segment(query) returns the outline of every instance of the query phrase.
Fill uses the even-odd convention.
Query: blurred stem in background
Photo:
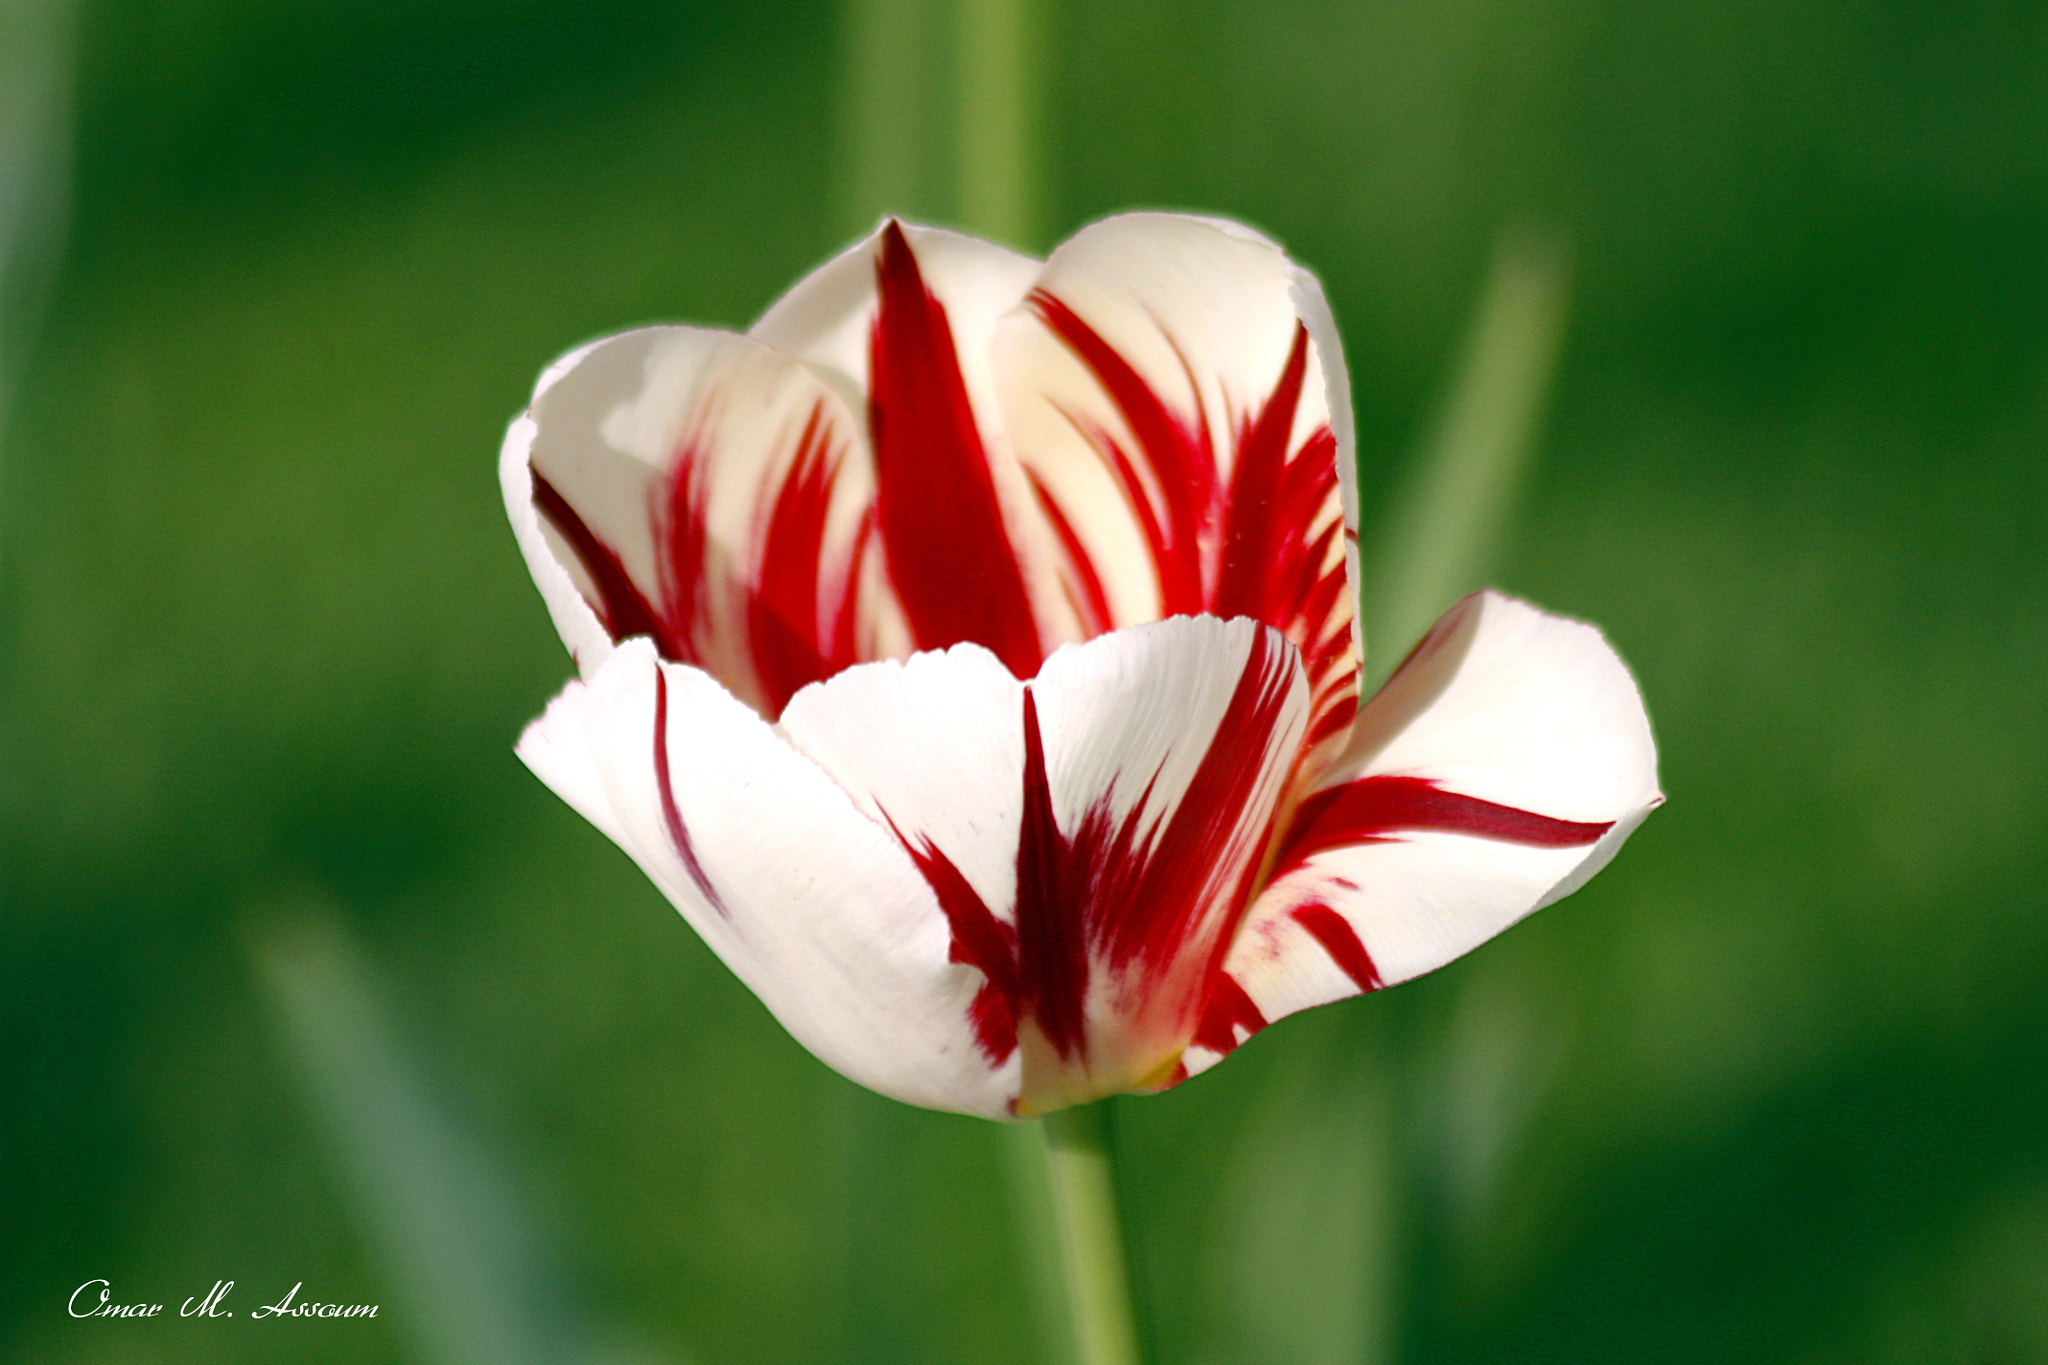
[[[437,1365],[549,1365],[600,1358],[595,1343],[570,1309],[565,1275],[546,1251],[510,1178],[480,1141],[448,1112],[383,1005],[373,972],[336,910],[302,894],[266,907],[247,937],[255,975],[274,1017],[282,1048],[345,1179],[345,1193],[386,1273],[384,1278],[419,1359]]]
[[[1482,586],[1531,454],[1563,339],[1569,301],[1570,254],[1560,237],[1524,227],[1503,232],[1496,244],[1485,293],[1454,378],[1428,439],[1387,508],[1362,586],[1367,624],[1369,689],[1385,679],[1434,620],[1460,597]]]
[[[1044,228],[1039,100],[1048,37],[1041,30],[1045,15],[1033,0],[842,0],[839,24],[842,62],[834,240],[867,233],[884,214],[949,224],[1027,252],[1039,246]]]
[[[941,0],[841,0],[839,35],[841,62],[835,221],[830,246],[836,249],[844,239],[867,233],[886,213],[924,220],[945,217],[945,186],[936,168],[945,165],[951,150],[936,110],[942,105],[941,74],[946,47],[942,21],[947,11]]]
[[[1040,5],[1032,0],[962,0],[958,12],[958,113],[955,180],[960,221],[967,230],[1013,248],[1030,251],[1039,244],[1038,109],[1036,95],[1042,87]]]

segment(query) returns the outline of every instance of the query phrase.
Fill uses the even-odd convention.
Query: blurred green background
[[[1025,1362],[1052,1358],[1039,1338],[1003,1131],[870,1097],[801,1053],[610,845],[522,771],[509,746],[570,671],[502,521],[493,458],[541,365],[580,339],[654,319],[740,326],[886,206],[938,221],[1000,217],[1034,250],[1119,207],[1193,207],[1261,224],[1324,278],[1353,374],[1369,541],[1428,451],[1502,233],[1568,245],[1574,266],[1555,385],[1485,579],[1603,626],[1637,672],[1659,731],[1668,804],[1590,888],[1431,979],[1284,1023],[1187,1088],[1114,1106],[1139,1288],[1160,1362],[2048,1362],[2048,10],[1994,0],[1361,3],[1044,0],[1007,51],[1031,92],[1022,201],[990,203],[958,149],[988,80],[957,75],[955,13],[931,0],[682,5],[639,0],[8,0],[0,84],[0,1360],[27,1362]],[[70,1320],[65,1298],[88,1279],[168,1309],[154,1322]],[[249,1321],[300,1281],[302,1299],[382,1305],[375,1321]],[[180,1320],[178,1302],[231,1278],[234,1320]]]

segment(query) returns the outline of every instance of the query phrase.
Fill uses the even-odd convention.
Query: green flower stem
[[[1042,1122],[1079,1365],[1139,1365],[1142,1361],[1118,1216],[1108,1135],[1102,1105],[1093,1104],[1056,1111]]]

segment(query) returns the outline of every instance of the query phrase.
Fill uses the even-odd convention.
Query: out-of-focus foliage
[[[2048,1356],[2048,363],[2048,21],[2034,5],[1874,3],[1067,3],[1041,2],[1046,235],[1132,203],[1196,207],[1258,222],[1323,274],[1344,329],[1356,391],[1368,527],[1424,440],[1499,232],[1523,223],[1572,243],[1574,305],[1541,446],[1492,567],[1501,586],[1603,625],[1638,672],[1660,732],[1669,802],[1592,887],[1434,978],[1286,1023],[1180,1092],[1117,1104],[1130,1226],[1162,1362],[2023,1362]],[[569,671],[502,523],[493,458],[543,362],[584,337],[657,318],[741,325],[844,236],[838,13],[816,1],[755,7],[505,0],[82,0],[77,10],[69,228],[0,432],[0,1351],[6,1361],[400,1361],[435,1348],[402,1317],[478,1307],[421,1301],[308,1090],[257,966],[305,904],[328,905],[371,969],[363,986],[440,1115],[503,1172],[563,1283],[563,1303],[530,1305],[646,1361],[1023,1361],[1039,1358],[997,1140],[983,1125],[898,1108],[838,1081],[787,1039],[618,854],[518,768],[509,744]],[[169,1309],[157,1322],[71,1321],[64,1299],[90,1278]],[[375,1322],[249,1322],[296,1281],[322,1301],[383,1303]],[[178,1320],[177,1303],[233,1278],[235,1320]]]

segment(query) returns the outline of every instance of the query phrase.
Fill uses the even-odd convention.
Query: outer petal
[[[1536,909],[1572,892],[1603,865],[1661,798],[1656,779],[1654,743],[1635,683],[1597,630],[1489,592],[1453,607],[1359,715],[1355,743],[1294,818],[1270,881],[1247,916],[1216,978],[1191,1071],[1202,1069],[1266,1023],[1300,1009],[1403,980],[1440,966]]]
[[[559,358],[540,375],[529,409],[510,425],[500,451],[499,482],[515,537],[558,632],[580,669],[594,672],[611,653],[614,641],[589,600],[595,591],[587,573],[571,571],[574,555],[564,557],[561,538],[545,529],[534,503],[534,481],[530,460],[540,427],[533,410],[559,379],[599,343],[590,343]]]
[[[952,929],[952,958],[976,967],[985,983],[968,1008],[979,1046],[993,1064],[1022,1056],[1022,1113],[1169,1082],[1198,1015],[1204,981],[1242,907],[1307,716],[1306,690],[1294,652],[1277,633],[1249,621],[1200,618],[1157,622],[1060,649],[1028,686],[1009,676],[986,651],[970,646],[852,670],[795,697],[781,724],[793,743],[827,769],[897,839],[922,870]]]
[[[1341,357],[1319,288],[1274,245],[1239,225],[1174,215],[1134,214],[1091,225],[1052,255],[1026,309],[1007,318],[996,340],[996,376],[1010,436],[1062,544],[1068,589],[1092,630],[1189,611],[1252,616],[1281,630],[1301,649],[1316,702],[1311,744],[1326,758],[1349,727],[1356,699],[1358,652],[1346,551],[1355,533],[1355,495],[1346,497],[1352,456]]]
[[[798,363],[744,337],[692,328],[653,328],[622,334],[577,351],[546,374],[532,406],[509,433],[500,469],[515,529],[560,630],[587,676],[603,663],[616,639],[649,634],[668,658],[705,665],[756,707],[771,713],[797,688],[855,660],[905,648],[904,627],[870,544],[873,477],[860,431],[839,395]]]
[[[1163,1088],[1182,1076],[1181,1057],[1198,1021],[1206,980],[1245,906],[1310,715],[1309,693],[1297,653],[1278,632],[1246,620],[1195,618],[1127,629],[1057,653],[1031,687],[1037,714],[1027,711],[1024,840],[1019,864],[1038,873],[1020,884],[1019,941],[1043,984],[1033,1028],[1025,1031],[1024,1105],[1039,1112],[1125,1090]],[[1043,746],[1043,777],[1033,782],[1034,727]],[[1081,911],[1078,927],[1064,916],[1069,904]]]
[[[518,751],[533,771],[630,854],[728,965],[807,1048],[851,1079],[910,1103],[995,1117],[1005,1116],[1018,1087],[1018,1063],[992,1065],[977,1047],[968,1016],[981,978],[951,958],[948,926],[930,887],[899,843],[834,781],[701,670],[658,660],[650,641],[632,639],[585,682],[571,683],[524,735]]]

